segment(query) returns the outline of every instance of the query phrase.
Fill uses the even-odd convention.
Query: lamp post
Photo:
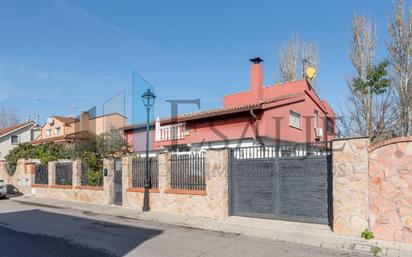
[[[147,89],[147,90],[142,96],[143,103],[146,108],[147,113],[146,132],[146,167],[145,171],[144,190],[144,196],[143,211],[148,211],[150,210],[149,203],[149,190],[151,186],[151,183],[149,173],[149,124],[150,108],[153,106],[155,99],[156,96],[152,93],[150,89]]]

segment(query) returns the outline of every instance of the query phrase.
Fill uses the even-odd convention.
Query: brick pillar
[[[158,188],[160,192],[164,192],[166,190],[170,188],[170,168],[171,162],[170,164],[171,153],[162,153],[158,154],[158,173],[159,171],[158,180]]]
[[[72,166],[73,169],[72,174],[72,182],[73,188],[75,188],[79,186],[81,186],[81,165],[82,161],[80,159],[76,159],[78,160],[73,161]]]
[[[56,173],[56,161],[52,161],[48,163],[48,183],[49,187],[55,185]]]
[[[206,153],[206,157],[205,161],[206,167],[206,196],[208,200],[209,204],[209,212],[208,216],[216,219],[228,217],[229,208],[228,201],[228,175],[229,149],[224,149],[222,150],[208,150]]]
[[[104,159],[103,162],[103,167],[104,171],[108,171],[106,175],[105,173],[103,185],[106,201],[105,199],[106,204],[110,204],[109,205],[114,203],[114,160],[112,159]]]
[[[362,231],[368,227],[368,154],[369,138],[354,138],[356,139],[337,140],[333,141],[332,147],[333,171],[333,231],[338,234],[350,236],[355,236],[359,237]]]
[[[18,185],[22,187],[30,187],[31,185],[32,179],[32,175],[29,169],[29,167],[27,167],[27,160],[21,159],[19,160],[18,160],[16,168],[15,175],[17,175],[18,181]]]
[[[35,184],[35,165],[36,165],[33,160],[27,160],[26,167],[29,173],[30,173],[30,177],[29,182],[30,180],[30,186],[34,184]]]

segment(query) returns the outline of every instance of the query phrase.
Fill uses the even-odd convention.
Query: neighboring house
[[[32,141],[39,136],[41,129],[39,125],[32,121],[29,121],[24,123],[0,129],[0,160],[4,160],[5,156],[7,155],[9,151],[21,143],[31,142]]]
[[[32,144],[37,144],[49,142],[60,143],[72,143],[80,135],[85,132],[89,132],[98,135],[108,132],[112,128],[119,129],[124,127],[127,122],[127,118],[117,113],[108,114],[103,116],[91,117],[88,112],[82,112],[78,118],[57,116],[53,116],[47,119],[46,124],[41,128],[41,132],[38,138]]]
[[[131,147],[131,151],[134,152],[144,152],[146,149],[146,124],[140,124],[136,125],[131,125],[127,126],[124,128],[126,139],[128,143]],[[149,150],[153,152],[154,142],[154,124],[152,123],[149,128]]]
[[[251,59],[251,82],[249,91],[223,96],[223,107],[221,108],[181,115],[166,119],[157,119],[154,125],[154,135],[153,149],[186,150],[196,150],[217,147],[238,147],[271,144],[279,142],[305,142],[328,141],[335,138],[335,123],[336,115],[325,100],[321,100],[309,80],[303,79],[286,83],[264,87],[263,82],[263,69],[260,58]],[[125,129],[125,133],[129,139],[140,133],[134,131],[134,127],[130,126]]]

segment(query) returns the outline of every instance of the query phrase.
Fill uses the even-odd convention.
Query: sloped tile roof
[[[13,131],[26,126],[31,123],[33,122],[24,122],[26,123],[17,124],[9,127],[3,128],[0,129],[0,137],[1,137]]]
[[[284,95],[276,97],[267,98],[262,100],[258,103],[251,104],[247,104],[234,106],[218,108],[202,111],[185,114],[180,115],[177,117],[161,120],[161,122],[166,122],[171,121],[174,119],[181,121],[197,119],[205,118],[210,117],[227,114],[234,113],[256,109],[262,109],[262,104],[266,104],[275,102],[291,98],[302,95],[302,93],[297,93],[299,94],[294,94]]]
[[[268,98],[264,99],[257,103],[240,105],[227,107],[216,108],[203,111],[194,112],[180,115],[176,117],[161,119],[160,122],[162,123],[166,123],[174,121],[185,121],[197,119],[207,118],[222,115],[252,110],[261,109],[263,108],[262,105],[292,98],[303,95],[303,93],[299,93],[295,94],[291,94]],[[123,130],[129,130],[146,126],[144,122],[141,124],[137,124],[125,126]],[[154,125],[154,122],[149,125],[152,126]]]
[[[55,116],[51,116],[54,118],[66,124],[70,124],[75,122],[76,120],[76,119],[71,117]]]

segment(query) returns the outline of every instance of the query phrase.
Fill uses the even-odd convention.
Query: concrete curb
[[[372,240],[366,240],[359,238],[340,236],[333,233],[328,226],[322,225],[292,222],[239,217],[232,217],[221,220],[215,220],[204,218],[176,215],[154,212],[143,213],[139,210],[129,209],[117,206],[105,206],[65,201],[23,196],[10,199],[13,201],[36,205],[42,208],[54,208],[69,209],[91,213],[98,215],[106,215],[155,222],[169,224],[193,229],[199,229],[223,233],[229,233],[265,239],[323,248],[373,255],[373,251],[375,246],[382,248],[382,253],[378,256],[399,257],[412,257],[412,245],[388,241]]]

